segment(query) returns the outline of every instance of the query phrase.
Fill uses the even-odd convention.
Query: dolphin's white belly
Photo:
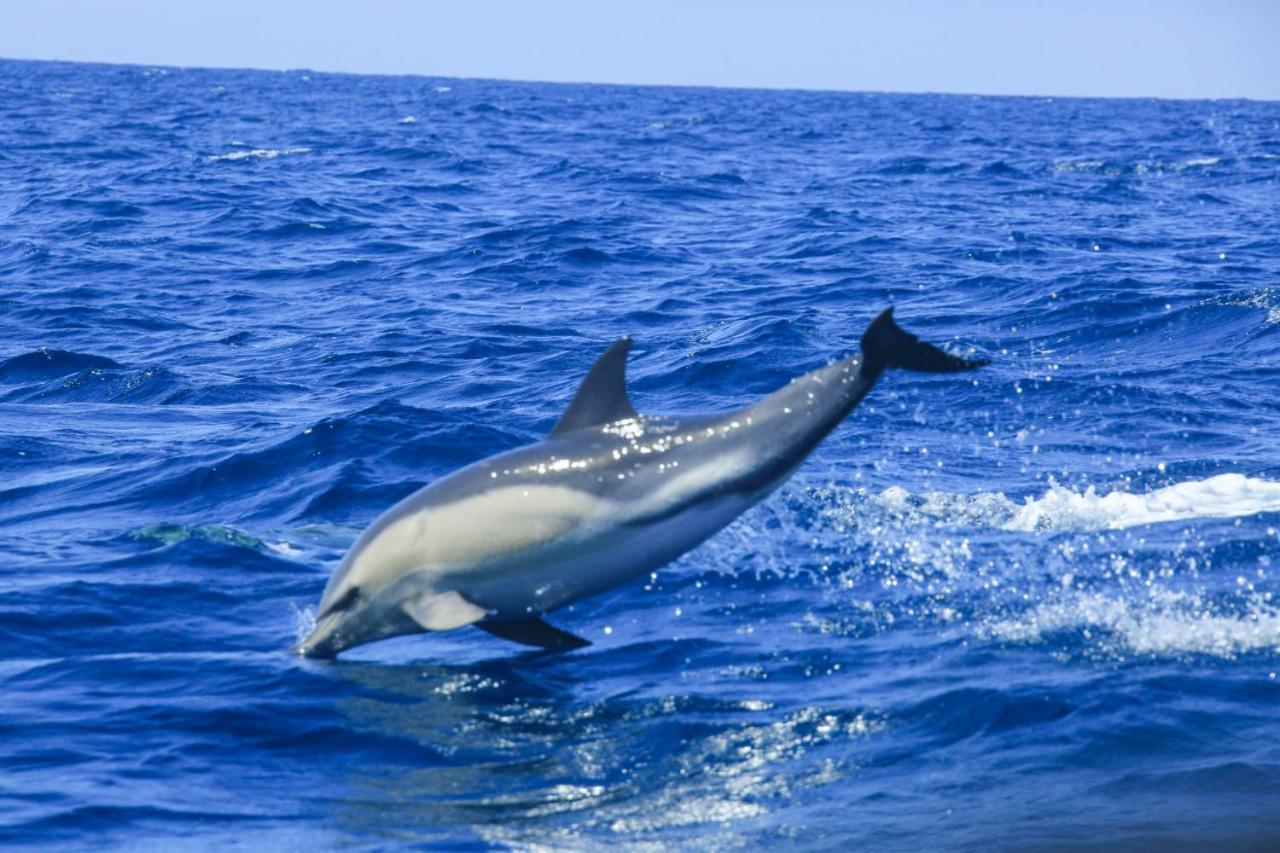
[[[700,544],[756,502],[759,495],[732,493],[697,499],[714,492],[716,486],[744,474],[754,462],[748,453],[727,452],[692,468],[673,468],[644,491],[643,496],[622,502],[566,487],[536,487],[519,498],[509,497],[497,504],[488,496],[474,498],[474,511],[486,520],[466,533],[484,535],[485,541],[457,542],[453,547],[472,553],[504,545],[505,551],[445,573],[436,581],[440,588],[453,588],[469,600],[506,618],[518,618],[558,608],[628,581],[665,564]],[[455,538],[464,532],[462,520],[471,513],[459,512],[450,532]]]
[[[660,567],[693,548],[729,523],[754,501],[742,495],[732,495],[694,504],[684,511],[653,523],[631,524],[612,507],[600,507],[582,518],[581,523],[556,540],[513,552],[482,567],[444,573],[435,581],[441,589],[452,588],[473,602],[503,618],[518,618],[553,610],[621,584]],[[540,512],[506,517],[505,523],[515,528],[546,529]],[[511,539],[533,539],[516,533]]]

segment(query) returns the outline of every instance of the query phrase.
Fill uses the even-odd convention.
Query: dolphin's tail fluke
[[[896,368],[922,372],[945,373],[972,370],[990,363],[988,358],[967,359],[949,354],[899,327],[893,319],[893,308],[887,308],[868,326],[861,339],[862,359],[862,371],[872,378],[877,377],[887,368]]]

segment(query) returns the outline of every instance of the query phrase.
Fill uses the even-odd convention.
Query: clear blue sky
[[[128,63],[394,73],[535,80],[1047,95],[1280,98],[1280,0],[1109,0],[991,0],[984,2],[785,0],[653,0],[623,4],[607,0],[463,0],[436,3],[407,0],[220,0],[196,4],[178,0],[31,0],[4,3],[0,21],[0,57]]]

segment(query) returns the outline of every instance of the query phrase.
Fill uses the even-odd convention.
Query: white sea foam
[[[1206,518],[1224,518],[1248,516],[1263,512],[1280,510],[1280,483],[1230,472],[1201,480],[1186,481],[1141,494],[1114,491],[1099,496],[1092,486],[1082,493],[1055,485],[1037,500],[1029,498],[1004,525],[1005,529],[1028,531],[1084,529],[1117,529],[1162,522]]]
[[[305,555],[305,551],[286,541],[281,540],[277,542],[270,542],[266,543],[268,548],[275,552],[287,558],[296,559]]]
[[[1180,170],[1181,169],[1203,166],[1210,166],[1218,164],[1221,158],[1214,156],[1191,158],[1183,161],[1179,161],[1172,164],[1172,168]]]
[[[206,162],[227,161],[235,161],[252,158],[271,159],[283,156],[308,153],[313,150],[308,147],[295,147],[284,149],[262,149],[238,150],[219,155],[212,155],[206,158]]]
[[[1230,472],[1200,480],[1185,481],[1143,493],[1134,493],[1118,490],[1100,494],[1092,485],[1080,492],[1054,483],[1038,497],[1026,497],[1021,504],[996,491],[960,495],[936,492],[914,496],[902,488],[891,487],[873,498],[875,506],[894,515],[946,522],[978,524],[1025,532],[1119,529],[1163,522],[1210,518],[1233,518],[1280,510],[1280,482]]]
[[[1098,159],[1084,159],[1082,160],[1072,160],[1058,161],[1054,163],[1053,168],[1054,172],[1060,172],[1083,171],[1085,172],[1103,169],[1106,165],[1105,161]]]
[[[1131,171],[1138,175],[1162,174],[1165,170],[1179,171],[1190,168],[1213,166],[1221,162],[1221,158],[1214,156],[1204,156],[1169,162],[1143,160],[1128,164],[1097,159],[1084,159],[1055,161],[1052,168],[1055,173],[1072,172],[1095,172],[1107,175],[1120,175]]]
[[[1123,597],[1114,593],[1071,591],[1015,617],[992,621],[978,632],[993,639],[1015,642],[1038,643],[1057,632],[1080,631],[1105,652],[1146,655],[1203,654],[1227,658],[1250,651],[1280,650],[1280,613],[1269,601],[1253,598],[1243,613],[1218,613],[1198,594],[1157,589],[1139,597]]]
[[[401,119],[399,123],[406,125],[415,124],[417,121],[416,117],[412,115],[407,115]]]

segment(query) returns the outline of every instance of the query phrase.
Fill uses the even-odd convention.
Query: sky
[[[934,2],[873,0],[652,0],[623,3],[603,0],[456,0],[447,3],[404,0],[224,0],[200,4],[166,0],[0,0],[0,57],[183,66],[286,69],[576,82],[1032,95],[1190,98],[1239,97],[1280,101],[1280,0],[1020,0]]]

